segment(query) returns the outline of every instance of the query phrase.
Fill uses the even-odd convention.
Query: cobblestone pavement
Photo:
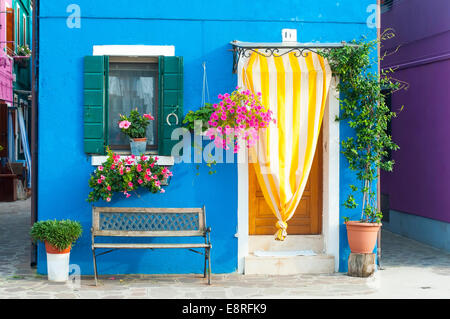
[[[160,298],[167,299],[178,298],[201,299],[212,298],[226,299],[230,298],[243,299],[256,298],[265,299],[280,298],[284,299],[331,298],[428,298],[450,299],[450,254],[438,250],[383,230],[382,239],[382,269],[369,278],[360,278],[350,277],[343,273],[326,275],[264,276],[258,275],[218,274],[212,276],[212,285],[208,286],[201,275],[136,275],[102,276],[99,286],[95,286],[93,276],[82,276],[80,282],[60,283],[49,282],[46,277],[36,273],[35,269],[30,267],[30,241],[28,233],[30,225],[30,200],[7,203],[0,203],[0,299],[11,298],[42,299],[67,298],[93,299],[100,298]]]

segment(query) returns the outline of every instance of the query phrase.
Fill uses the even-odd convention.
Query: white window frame
[[[175,46],[171,45],[93,45],[93,56],[117,56],[140,57],[174,56],[175,56]],[[158,156],[158,165],[170,166],[174,165],[174,157],[170,156]],[[96,166],[101,165],[107,158],[107,156],[99,155],[91,155],[91,165]],[[120,158],[125,158],[129,155],[124,155]],[[153,157],[155,155],[149,155]]]

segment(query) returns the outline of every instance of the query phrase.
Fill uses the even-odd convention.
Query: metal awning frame
[[[233,73],[236,73],[238,64],[241,57],[245,57],[248,58],[254,52],[263,56],[269,57],[272,56],[278,57],[293,52],[296,57],[307,57],[307,51],[318,53],[319,50],[329,50],[346,46],[358,46],[358,44],[348,43],[344,41],[337,43],[306,43],[292,42],[270,43],[261,43],[243,42],[235,40],[229,43],[233,46]]]

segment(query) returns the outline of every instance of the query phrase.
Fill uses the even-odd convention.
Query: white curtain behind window
[[[148,113],[156,117],[156,100],[155,83],[157,75],[155,65],[139,63],[111,63],[109,74],[109,145],[129,145],[129,139],[120,130],[118,126],[119,114],[129,114],[131,110],[137,108],[141,114]],[[156,125],[155,121],[151,121],[147,129],[147,141],[148,145],[156,145]]]

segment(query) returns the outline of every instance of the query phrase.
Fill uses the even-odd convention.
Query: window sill
[[[174,164],[174,157],[172,156],[158,156],[158,159],[157,164],[163,166],[173,166]],[[107,160],[107,156],[99,155],[92,155],[91,158],[91,165],[94,166],[98,166],[100,165]],[[120,155],[120,159],[126,159],[130,154],[126,155]],[[157,155],[147,154],[145,155],[153,158]]]

